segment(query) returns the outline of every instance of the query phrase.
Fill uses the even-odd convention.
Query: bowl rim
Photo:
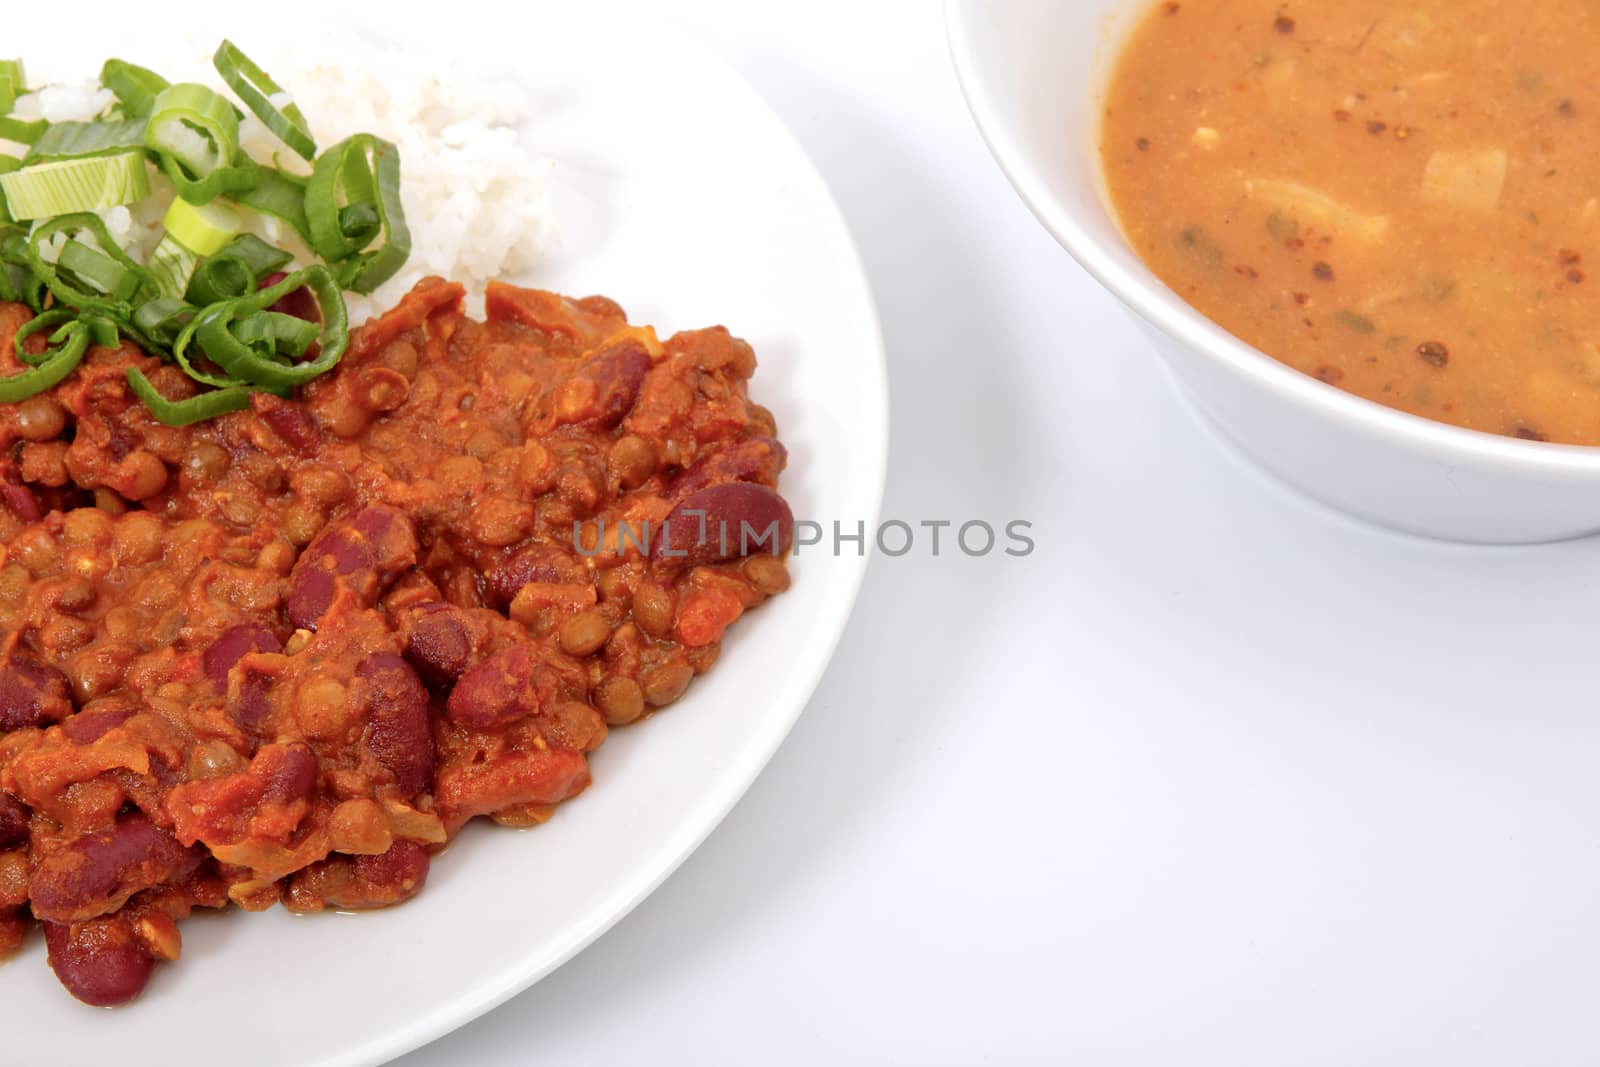
[[[1149,273],[1140,274],[1124,266],[1088,230],[1075,211],[1055,196],[1029,153],[1002,118],[1003,110],[980,71],[972,27],[984,0],[945,0],[944,11],[948,44],[958,83],[981,135],[1005,176],[1037,219],[1090,275],[1149,324],[1242,378],[1300,408],[1390,444],[1441,462],[1469,462],[1503,473],[1560,480],[1562,475],[1600,475],[1600,447],[1532,441],[1447,424],[1386,406],[1322,382],[1275,359],[1217,326]]]

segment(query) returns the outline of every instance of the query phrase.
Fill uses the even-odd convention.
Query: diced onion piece
[[[32,220],[87,211],[97,211],[138,201],[149,195],[150,189],[143,153],[134,151],[117,155],[34,164],[0,176],[0,184],[10,215],[17,220]]]
[[[1366,214],[1318,189],[1294,181],[1271,179],[1255,179],[1245,181],[1246,193],[1264,200],[1275,209],[1298,220],[1303,225],[1316,226],[1336,234],[1369,243],[1379,243],[1387,236],[1391,221],[1388,216]]]
[[[164,216],[163,224],[168,234],[197,256],[210,256],[221,250],[242,230],[243,224],[239,214],[228,206],[215,202],[197,207],[180,198],[175,199]]]
[[[1508,171],[1508,156],[1502,149],[1437,151],[1427,161],[1421,185],[1421,196],[1424,202],[1481,214],[1492,213],[1499,206]]]
[[[162,238],[150,256],[147,266],[156,279],[163,297],[182,297],[186,291],[199,261],[199,256],[169,230]],[[179,198],[174,204],[185,203]]]

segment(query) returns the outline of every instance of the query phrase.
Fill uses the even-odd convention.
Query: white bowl
[[[1104,84],[1123,37],[1151,5],[1149,0],[947,0],[946,14],[955,67],[976,121],[1004,172],[1042,223],[1088,271],[1137,314],[1137,319],[1200,410],[1257,462],[1297,487],[1337,508],[1394,528],[1443,539],[1489,543],[1530,543],[1600,532],[1600,449],[1529,442],[1448,426],[1389,408],[1338,390],[1272,359],[1210,322],[1167,288],[1128,248],[1105,196],[1097,146]]]

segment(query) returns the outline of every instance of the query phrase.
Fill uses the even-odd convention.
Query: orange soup
[[[1106,101],[1101,150],[1111,196],[1129,242],[1165,283],[1216,323],[1283,362],[1355,394],[1426,417],[1484,431],[1567,443],[1600,444],[1600,97],[1592,74],[1600,46],[1600,5],[1576,0],[1356,0],[1286,4],[1268,0],[1183,0],[1158,4],[1135,32],[1114,73]]]

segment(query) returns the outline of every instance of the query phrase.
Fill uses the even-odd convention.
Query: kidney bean
[[[78,745],[90,745],[134,716],[137,712],[132,707],[88,709],[67,717],[61,724],[63,731],[71,741]]]
[[[654,558],[690,566],[710,564],[762,553],[783,554],[792,545],[794,520],[789,506],[777,492],[760,484],[732,483],[702,489],[685,497],[667,517],[652,548]]]
[[[357,678],[365,680],[370,723],[365,742],[376,759],[393,774],[401,791],[409,798],[431,786],[435,760],[435,751],[429,719],[429,697],[415,670],[401,657],[388,653],[376,653],[367,657],[357,669]]]
[[[422,846],[412,841],[400,840],[394,843],[389,850],[379,855],[359,855],[352,859],[352,872],[357,880],[391,898],[387,903],[395,903],[411,898],[423,888],[429,868],[429,856]]]
[[[22,649],[14,649],[0,660],[0,732],[45,725],[62,720],[72,712],[67,681],[61,673]]]
[[[472,634],[462,612],[454,606],[440,603],[425,606],[411,625],[407,641],[406,655],[425,682],[436,687],[443,687],[457,680],[470,666],[474,650]]]
[[[303,287],[287,295],[272,305],[268,310],[288,315],[315,323],[320,322],[320,316],[314,295],[307,289]],[[282,282],[288,276],[282,272],[272,272],[261,279],[258,289],[268,289]]]
[[[260,740],[264,735],[264,729],[271,712],[271,706],[268,695],[271,682],[271,677],[247,671],[241,682],[238,697],[228,709],[235,723],[253,739]]]
[[[8,849],[27,840],[29,836],[29,818],[27,809],[17,799],[5,792],[0,792],[0,850]]]
[[[671,496],[678,500],[714,484],[740,482],[772,484],[787,464],[787,450],[776,438],[756,437],[742,440],[723,449],[700,457],[673,479],[670,489]]]
[[[285,610],[294,626],[312,630],[330,606],[340,583],[350,588],[366,606],[374,605],[386,584],[415,563],[418,546],[415,528],[407,515],[387,505],[371,505],[334,521],[319,534],[302,554],[290,576]]]
[[[37,860],[30,877],[29,894],[36,917],[53,922],[77,922],[116,910],[135,892],[174,881],[194,871],[204,860],[204,851],[183,847],[171,834],[153,824],[142,813],[125,816],[110,830],[84,835]]]
[[[653,365],[648,352],[639,340],[629,338],[592,356],[573,374],[576,380],[594,382],[597,392],[593,407],[584,417],[584,421],[591,420],[606,428],[614,426],[633,408],[644,380]]]
[[[44,514],[37,497],[28,486],[5,480],[0,480],[0,501],[20,520],[30,523],[41,521]]]
[[[477,729],[491,729],[537,713],[539,709],[539,696],[534,683],[534,662],[532,652],[525,646],[520,645],[498,652],[462,676],[446,701],[446,714],[454,721]]]
[[[349,910],[364,910],[391,906],[413,898],[424,886],[429,867],[429,857],[424,848],[413,841],[397,840],[386,852],[377,855],[335,856],[315,864],[297,874],[290,884],[284,904],[293,911],[316,912],[331,907]]]
[[[62,984],[74,997],[92,1006],[108,1007],[131,1001],[145,988],[156,962],[141,946],[128,923],[120,918],[113,917],[80,924],[45,922],[44,929],[49,963]]]
[[[229,672],[237,663],[250,653],[281,653],[282,644],[271,630],[258,623],[246,623],[229,628],[213,642],[203,655],[202,666],[204,672],[220,692],[227,692]]]
[[[321,430],[315,418],[303,405],[287,401],[267,393],[258,393],[251,399],[257,417],[264,423],[286,444],[299,453],[312,453],[322,440]]]
[[[314,753],[305,743],[269,744],[260,749],[252,760],[248,773],[265,780],[261,800],[286,803],[311,796],[317,786],[318,763]]]
[[[522,589],[530,583],[577,584],[589,581],[589,572],[583,564],[555,545],[534,542],[523,546],[490,568],[487,576],[490,592],[501,609],[508,607]]]

